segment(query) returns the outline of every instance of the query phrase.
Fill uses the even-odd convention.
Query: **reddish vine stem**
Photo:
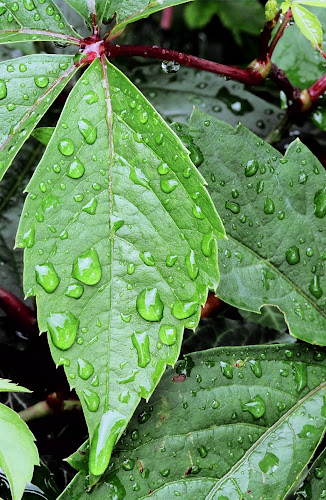
[[[0,306],[6,314],[10,320],[15,329],[16,329],[27,335],[34,334],[38,332],[37,322],[36,318],[36,314],[19,299],[12,293],[7,290],[0,288]]]
[[[273,29],[274,29],[278,21],[281,14],[281,10],[279,10],[275,17],[272,21],[266,21],[263,29],[260,36],[260,51],[257,60],[261,62],[262,61],[266,61],[269,55],[269,45]]]
[[[173,61],[185,66],[203,70],[227,77],[247,85],[258,85],[262,83],[264,79],[260,72],[255,69],[255,67],[250,67],[242,69],[235,66],[228,66],[176,51],[155,46],[139,45],[108,45],[106,48],[106,54],[109,59],[120,57],[126,57],[139,56],[147,58],[153,58],[162,60]]]
[[[280,39],[283,35],[288,23],[292,17],[292,12],[290,8],[284,15],[282,22],[270,45],[268,52],[269,57],[271,58],[274,51]]]
[[[316,102],[326,91],[326,74],[325,74],[311,86],[308,90],[310,97],[312,103]]]
[[[169,7],[163,10],[160,25],[161,29],[166,30],[170,30],[171,28],[173,17],[173,12],[174,8],[173,7]]]

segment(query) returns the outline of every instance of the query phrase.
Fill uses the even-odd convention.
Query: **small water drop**
[[[37,283],[42,286],[45,291],[50,294],[54,292],[60,283],[60,279],[54,268],[54,266],[50,263],[43,263],[45,264],[35,266],[35,270],[36,280]]]
[[[245,176],[248,177],[254,176],[256,174],[259,167],[259,164],[257,160],[249,160],[245,168]]]
[[[262,377],[262,369],[261,364],[259,360],[249,360],[249,365],[251,369],[255,376],[259,378]]]
[[[84,118],[81,118],[78,122],[78,128],[85,140],[88,145],[91,145],[95,143],[97,136],[97,130],[95,126],[93,126],[89,120]]]
[[[196,262],[195,254],[193,250],[191,249],[186,256],[185,260],[188,272],[191,279],[194,280],[196,279],[199,273],[199,268]]]
[[[34,81],[36,85],[40,88],[45,88],[49,83],[49,78],[46,76],[36,76],[38,77],[34,77]]]
[[[314,202],[315,208],[314,213],[317,218],[321,218],[325,217],[326,213],[326,187],[323,188],[317,191],[314,197]]]
[[[0,80],[0,100],[5,98],[7,95],[7,86],[5,81],[1,79]]]
[[[82,392],[84,401],[85,401],[87,407],[90,412],[96,412],[98,409],[100,403],[100,399],[98,395],[95,391],[87,389],[84,389]]]
[[[172,326],[164,324],[160,326],[159,335],[160,338],[164,345],[173,345],[176,343],[177,339],[177,334],[176,330],[177,329]]]
[[[192,211],[193,215],[198,219],[204,219],[205,217],[205,216],[202,211],[201,207],[197,205],[194,205]]]
[[[66,290],[65,293],[66,296],[71,297],[77,299],[79,299],[82,295],[84,291],[84,286],[79,283],[74,283],[70,285],[69,285]]]
[[[79,321],[72,313],[67,311],[68,312],[56,313],[51,313],[48,315],[47,322],[48,329],[53,343],[56,347],[62,350],[68,350],[73,344],[75,340],[79,326]]]
[[[155,264],[154,258],[150,252],[140,252],[139,256],[144,263],[148,266],[154,266]]]
[[[293,265],[294,265],[300,262],[300,252],[298,247],[294,246],[292,246],[288,250],[287,249],[285,254],[288,264]]]
[[[178,255],[168,255],[166,258],[166,264],[168,267],[172,267],[176,262],[178,257],[176,256]]]
[[[273,214],[275,210],[275,205],[272,199],[270,198],[266,198],[264,208],[264,213],[268,215],[271,214]]]
[[[168,179],[164,177],[160,181],[160,186],[163,192],[168,194],[172,192],[176,189],[178,185],[178,181],[175,179]]]
[[[231,201],[226,201],[225,204],[225,208],[231,211],[232,213],[237,214],[240,212],[240,205],[238,203]]]
[[[82,207],[81,211],[85,212],[91,215],[95,215],[98,203],[97,198],[93,197],[89,202]]]
[[[74,150],[74,145],[71,139],[67,138],[60,140],[58,147],[59,151],[65,156],[70,156],[73,154]]]
[[[309,290],[312,295],[317,299],[321,298],[323,294],[323,291],[320,285],[320,277],[316,275],[312,278],[312,279],[309,286]]]
[[[88,91],[85,95],[84,93],[83,100],[88,104],[92,104],[98,102],[98,95],[93,91]]]
[[[251,413],[255,420],[256,419],[261,418],[264,414],[266,410],[265,401],[264,403],[263,399],[258,395],[253,398],[253,399],[246,403],[244,403],[240,400],[242,411],[247,411]]]
[[[143,319],[153,322],[160,321],[163,316],[164,305],[161,299],[157,288],[145,288],[138,296],[136,302],[137,311]]]
[[[35,240],[35,229],[34,224],[31,228],[26,231],[23,235],[23,242],[25,247],[27,248],[31,248],[34,246]]]
[[[198,309],[199,305],[197,301],[185,301],[177,299],[172,308],[172,313],[174,317],[181,320],[182,319],[186,319],[193,315]]]
[[[232,379],[233,377],[233,369],[231,365],[232,364],[222,361],[221,360],[220,364],[222,375],[226,377],[228,379]]]
[[[77,279],[83,283],[89,285],[93,285],[97,284],[100,280],[102,275],[102,271],[97,251],[93,247],[87,251],[79,255],[74,261],[73,266],[72,277]]]
[[[170,169],[167,163],[163,163],[163,162],[158,166],[157,170],[160,175],[166,175],[170,170]]]

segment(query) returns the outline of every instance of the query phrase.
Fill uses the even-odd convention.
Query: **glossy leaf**
[[[2,110],[2,118],[0,124],[0,179],[1,179],[14,158],[36,125],[76,71],[72,56],[60,55],[35,54],[0,63],[0,103]]]
[[[326,1],[324,0],[294,0],[293,3],[295,4],[299,4],[311,6],[322,7],[326,8]]]
[[[275,49],[272,60],[276,65],[283,69],[293,85],[296,85],[302,88],[307,88],[324,75],[325,71],[324,65],[325,61],[323,57],[318,51],[314,51],[308,41],[302,34],[295,24],[288,27],[279,41]],[[326,9],[311,8],[311,10],[318,18],[323,28],[323,42],[326,42]]]
[[[24,209],[17,240],[19,246],[25,246],[25,290],[28,295],[37,295],[39,331],[50,331],[50,344],[55,363],[64,365],[70,385],[76,388],[82,402],[93,446],[90,462],[91,473],[98,475],[105,471],[112,447],[122,433],[141,397],[149,397],[164,371],[166,363],[174,364],[178,357],[184,326],[196,327],[199,319],[201,304],[205,304],[208,284],[213,290],[218,285],[216,238],[224,236],[223,227],[204,186],[204,180],[189,160],[189,154],[177,137],[128,79],[113,66],[95,60],[71,92],[54,134],[27,189],[29,193]]]
[[[55,3],[51,0],[45,0],[41,2],[37,0],[19,0],[15,1],[9,0],[1,0],[0,5],[0,43],[6,43],[31,41],[42,40],[64,40],[66,43],[79,44],[79,36],[66,21]]]
[[[30,482],[33,474],[34,465],[38,465],[39,461],[37,449],[34,443],[34,437],[25,423],[13,410],[0,403],[0,466],[5,472],[10,484],[13,500],[20,500],[23,494],[26,483]]]
[[[284,157],[276,150],[240,125],[236,130],[226,124],[195,110],[191,118],[190,134],[205,159],[199,169],[208,182],[208,189],[225,225],[228,239],[220,243],[220,261],[221,281],[217,296],[237,307],[257,312],[265,304],[277,306],[285,315],[291,334],[309,343],[326,344],[326,300],[324,235],[326,210],[326,172],[314,155],[299,140],[295,140],[288,148]]]
[[[7,379],[0,379],[0,392],[22,392],[26,393],[31,392],[30,390],[23,387],[19,386],[15,383],[14,383]]]
[[[96,15],[96,19],[98,24],[100,24],[102,20],[105,10],[107,10],[111,0],[66,0],[67,3],[72,7],[92,25],[93,21],[93,15]]]
[[[299,487],[298,491],[296,492],[295,499],[300,500],[304,499],[309,500],[321,499],[326,497],[326,450],[324,449],[320,455],[316,459],[311,466],[308,474],[304,481],[303,485]]]
[[[301,32],[311,43],[314,48],[320,47],[322,46],[323,34],[321,24],[317,17],[311,12],[301,6],[296,4],[292,4],[291,7],[294,20]]]
[[[252,312],[239,309],[238,311],[241,316],[248,321],[276,330],[279,332],[285,332],[287,329],[287,325],[284,319],[284,315],[276,308],[271,306],[265,306],[261,309],[260,314]]]
[[[32,136],[36,139],[42,144],[46,146],[49,142],[54,132],[55,128],[56,127],[38,127],[40,128],[36,128],[32,133]]]
[[[87,492],[87,471],[82,470],[59,498],[65,500],[76,498],[83,500],[88,498],[113,500],[149,498],[169,499],[177,497],[203,499],[283,499],[302,472],[322,438],[325,428],[325,377],[326,373],[325,352],[300,345],[242,348],[213,349],[192,354],[178,364],[175,371],[169,368],[148,404],[142,401],[125,435],[118,443],[112,459],[112,466],[91,493]]]

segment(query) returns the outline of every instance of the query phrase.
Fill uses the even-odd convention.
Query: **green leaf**
[[[321,499],[326,497],[326,450],[324,449],[311,466],[308,474],[302,486],[297,490],[295,498],[298,500],[304,499],[309,500]]]
[[[284,319],[284,315],[276,308],[271,306],[264,306],[261,310],[259,314],[252,312],[239,309],[238,311],[241,316],[248,321],[267,327],[272,328],[280,332],[285,332],[287,328],[287,325]]]
[[[67,22],[60,11],[52,0],[45,0],[41,2],[37,0],[18,0],[13,2],[12,0],[2,0],[0,3],[0,43],[6,43],[31,41],[42,40],[60,40],[72,44],[79,44],[80,37]]]
[[[148,404],[143,401],[131,421],[125,436],[118,443],[113,456],[111,468],[91,492],[87,492],[87,471],[80,472],[61,496],[60,500],[93,498],[100,500],[153,498],[168,499],[177,497],[203,499],[283,499],[302,472],[322,438],[325,428],[325,377],[326,373],[325,350],[318,350],[300,345],[287,346],[264,346],[248,348],[220,348],[192,354],[178,364],[175,371],[168,369]]]
[[[29,389],[19,386],[15,383],[14,383],[7,379],[0,379],[0,392],[23,392],[28,393],[33,392],[29,390]]]
[[[114,67],[95,60],[71,92],[54,134],[27,189],[29,193],[17,237],[18,246],[25,246],[25,290],[28,295],[37,295],[39,331],[50,331],[50,344],[55,363],[64,365],[70,385],[76,388],[82,402],[93,446],[90,462],[91,472],[99,476],[108,464],[112,447],[122,433],[141,397],[149,397],[168,363],[173,365],[178,358],[184,326],[196,327],[200,314],[200,304],[205,304],[208,284],[213,290],[218,285],[216,238],[224,237],[224,229],[204,186],[204,180],[189,160],[189,154],[180,141],[130,81]]]
[[[294,0],[293,4],[299,4],[311,6],[322,7],[326,8],[326,1],[324,0]]]
[[[39,461],[37,449],[34,443],[35,438],[23,420],[13,410],[0,403],[0,466],[4,471],[9,481],[12,494],[13,500],[20,500],[23,494],[26,483],[30,482],[33,474],[34,465],[38,465]]]
[[[17,153],[41,118],[77,70],[72,56],[45,54],[35,54],[0,63],[0,100],[2,111],[2,117],[0,125],[0,179],[1,179]]]
[[[323,39],[323,33],[321,24],[317,17],[311,12],[299,5],[293,4],[292,3],[291,8],[293,17],[296,24],[300,30],[303,35],[309,40],[314,48],[321,48]]]
[[[296,85],[302,88],[307,88],[324,75],[325,71],[324,65],[325,60],[318,51],[313,51],[309,42],[302,34],[295,24],[286,29],[278,43],[273,54],[272,61],[279,67],[283,69],[293,85]],[[312,8],[312,12],[316,14],[323,28],[323,42],[326,43],[326,10],[322,9]]]
[[[56,127],[39,127],[32,132],[32,136],[36,139],[42,144],[46,146],[49,142],[54,132],[55,128]]]
[[[110,33],[110,37],[119,35],[129,23],[145,18],[154,13],[169,7],[186,3],[193,0],[133,0],[126,2],[121,2],[121,0],[111,0],[104,14],[104,19],[107,20],[112,19],[116,13],[116,24]]]
[[[208,182],[208,189],[225,225],[228,239],[220,242],[220,263],[221,281],[218,291],[218,296],[234,306],[256,312],[265,304],[277,306],[285,315],[291,334],[309,343],[326,344],[326,300],[324,233],[326,206],[326,172],[314,155],[297,139],[290,145],[284,157],[276,150],[240,125],[236,130],[226,124],[195,110],[191,119],[190,134],[204,157],[200,170]]]
[[[98,25],[101,24],[105,10],[109,9],[108,5],[110,4],[111,0],[92,0],[94,1],[86,0],[66,0],[66,2],[78,12],[82,16],[89,22],[92,23],[93,21],[93,14],[96,15]]]

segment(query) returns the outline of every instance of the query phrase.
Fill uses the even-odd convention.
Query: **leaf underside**
[[[33,474],[34,465],[39,465],[38,451],[34,443],[34,437],[24,421],[10,408],[0,403],[0,466],[4,471],[9,481],[12,494],[13,500],[20,500],[24,491],[26,483],[30,482]]]
[[[161,377],[167,363],[173,365],[178,358],[184,325],[194,329],[200,319],[200,305],[205,303],[208,285],[214,290],[219,282],[216,239],[224,235],[223,227],[204,186],[204,181],[189,159],[189,154],[177,137],[134,86],[113,65],[95,60],[72,91],[42,160],[27,188],[28,194],[17,238],[18,246],[25,246],[25,291],[27,295],[37,295],[39,331],[51,331],[50,346],[55,363],[64,365],[70,385],[76,388],[82,402],[92,442],[90,469],[95,475],[101,474],[107,465],[112,447],[125,428],[141,397],[148,398]]]
[[[0,105],[1,111],[0,134],[0,180],[12,162],[12,161],[39,121],[76,71],[72,56],[45,54],[33,54],[35,55],[24,56],[11,61],[4,61],[0,63]]]
[[[52,0],[46,0],[42,1],[34,0],[18,0],[14,2],[11,0],[2,0],[0,3],[0,43],[7,43],[31,41],[41,40],[48,41],[63,41],[69,43],[78,44],[78,40],[79,36],[68,23],[56,5]]]
[[[231,500],[283,499],[297,481],[323,436],[326,416],[325,395],[326,362],[324,350],[297,346],[275,346],[219,348],[192,354],[178,364],[175,371],[171,369],[166,372],[148,404],[142,402],[130,423],[125,436],[120,440],[113,455],[111,467],[91,493],[93,499],[127,499],[154,498],[163,499],[179,497],[184,498]],[[86,471],[80,453],[76,453],[67,460],[81,470],[59,499],[66,500],[71,498],[88,499]]]
[[[297,139],[290,145],[284,157],[276,150],[240,125],[236,130],[226,124],[195,110],[191,118],[190,135],[205,158],[199,170],[208,181],[208,190],[224,222],[228,238],[219,245],[221,281],[217,292],[219,297],[237,307],[257,312],[265,304],[277,306],[284,313],[292,335],[310,343],[326,345],[326,306],[325,259],[326,174],[323,167],[307,147]]]

